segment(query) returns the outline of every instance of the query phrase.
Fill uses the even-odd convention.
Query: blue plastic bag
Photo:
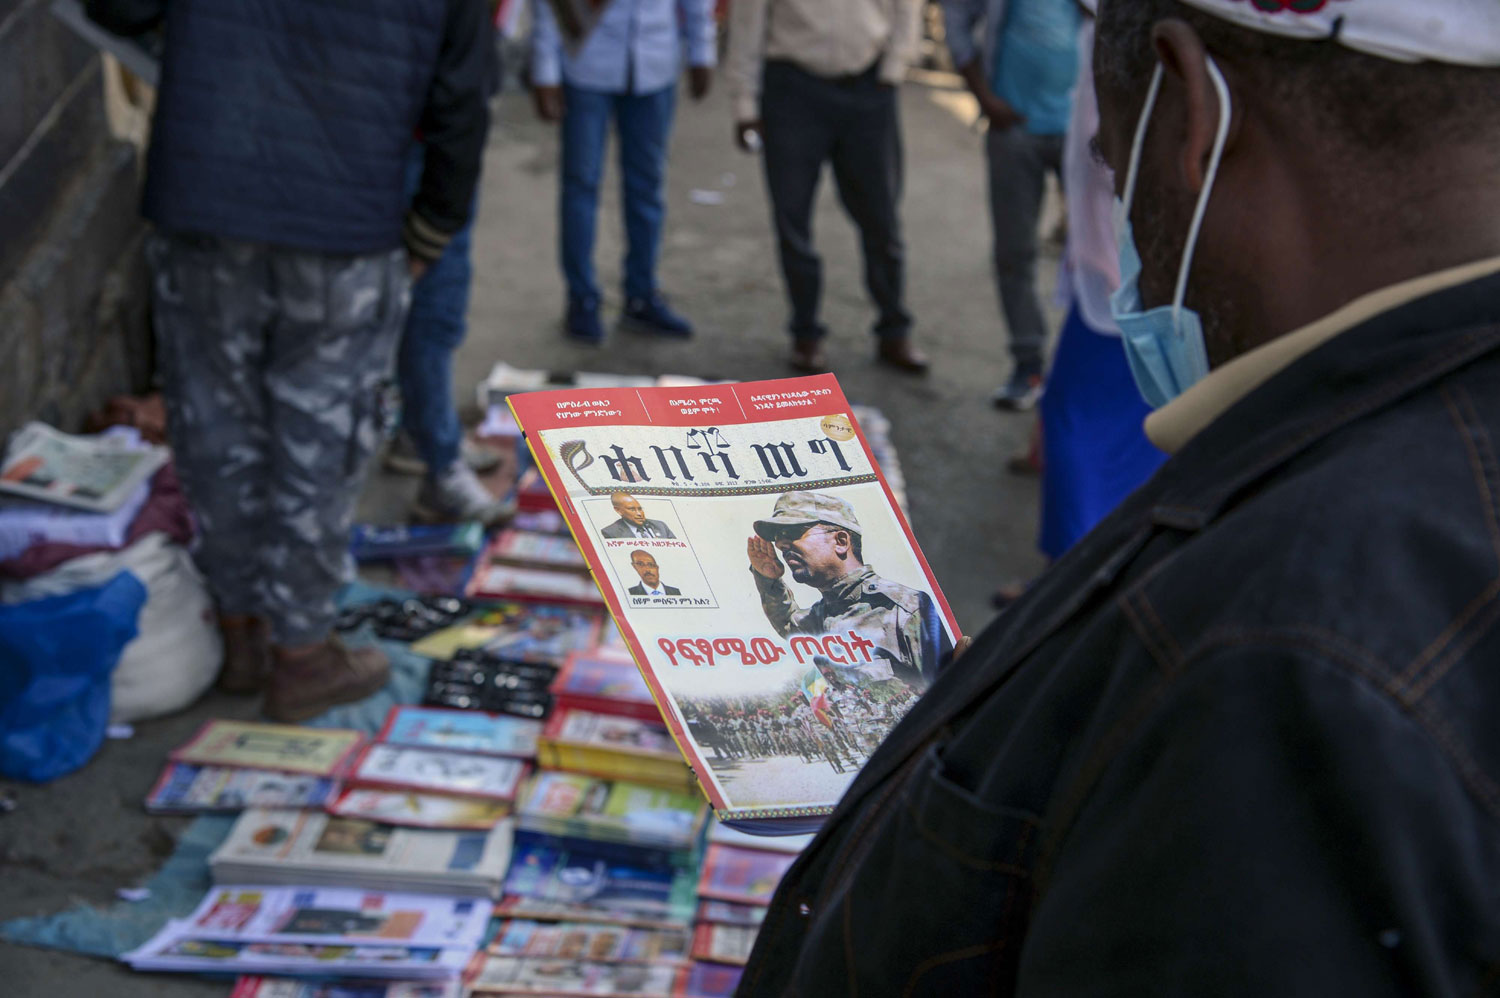
[[[31,602],[0,606],[0,776],[41,783],[78,769],[96,753],[104,738],[110,712],[111,676],[125,646],[136,637],[138,615],[148,595],[145,586],[129,572],[121,572],[102,586]]]

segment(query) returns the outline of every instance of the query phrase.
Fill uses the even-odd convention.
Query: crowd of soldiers
[[[688,727],[699,744],[714,751],[713,761],[720,762],[798,756],[806,765],[824,759],[838,774],[858,769],[916,700],[916,693],[898,680],[884,681],[880,690],[852,685],[831,680],[817,710],[801,690],[766,695],[711,699],[683,705]]]

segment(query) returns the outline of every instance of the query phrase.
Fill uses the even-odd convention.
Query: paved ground
[[[833,331],[830,353],[848,397],[885,410],[906,470],[914,529],[965,631],[976,632],[991,618],[988,597],[998,583],[1035,574],[1035,484],[1006,474],[1003,462],[1025,444],[1030,420],[992,411],[987,395],[1007,372],[990,270],[980,138],[965,125],[971,112],[963,95],[930,81],[906,86],[902,97],[908,164],[906,201],[910,296],[921,342],[936,358],[931,377],[912,379],[874,367],[855,236],[826,189],[816,229],[826,255],[827,321]],[[656,343],[622,335],[596,351],[570,346],[558,334],[563,291],[554,261],[556,141],[553,131],[535,122],[523,97],[502,99],[487,163],[483,206],[477,234],[472,330],[455,372],[464,396],[497,359],[522,367],[692,374],[753,379],[786,376],[784,312],[757,161],[732,149],[727,104],[719,93],[703,105],[681,107],[669,183],[670,215],[660,274],[675,303],[699,323],[700,335],[689,344]],[[0,818],[0,919],[60,911],[76,902],[110,903],[117,888],[144,882],[170,852],[184,821],[146,816],[139,807],[167,751],[209,716],[253,716],[255,704],[212,696],[184,714],[139,726],[135,739],[110,743],[85,770],[43,788],[19,787],[19,808]],[[104,961],[0,945],[0,993],[14,998],[91,996],[174,998],[228,994],[226,986],[194,979],[135,976]],[[602,215],[599,261],[606,286],[617,286],[621,240],[615,178],[611,177]],[[409,480],[376,477],[365,499],[367,516],[395,518],[416,486]],[[704,205],[694,191],[718,191],[723,203]],[[1055,268],[1049,260],[1042,279],[1050,288]]]

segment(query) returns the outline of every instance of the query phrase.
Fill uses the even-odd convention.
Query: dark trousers
[[[913,322],[904,304],[904,247],[897,208],[902,188],[902,154],[896,88],[880,82],[876,67],[856,77],[835,80],[818,77],[786,61],[769,61],[765,66],[762,96],[763,160],[782,268],[792,313],[789,331],[796,340],[816,340],[827,334],[818,317],[822,285],[822,264],[812,241],[812,212],[823,165],[831,162],[841,203],[861,232],[866,286],[880,313],[873,331],[878,337],[905,337]]]

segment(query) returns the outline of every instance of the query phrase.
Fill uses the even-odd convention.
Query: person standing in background
[[[600,185],[610,120],[614,120],[619,144],[627,250],[624,266],[625,304],[621,327],[651,335],[686,338],[693,334],[692,323],[669,307],[655,280],[665,210],[663,183],[678,77],[686,55],[691,96],[699,101],[709,93],[716,56],[716,28],[712,14],[713,0],[610,0],[585,38],[566,47],[549,0],[533,0],[534,23],[531,80],[537,113],[544,121],[561,121],[560,260],[567,286],[566,333],[580,343],[601,345],[606,335],[600,317],[601,293],[594,274],[593,255]]]
[[[948,45],[955,65],[976,99],[988,124],[986,143],[996,279],[1009,336],[1013,366],[1010,379],[991,396],[997,407],[1020,411],[1032,409],[1040,398],[1045,361],[1046,328],[1036,286],[1039,217],[1048,172],[1061,179],[1063,143],[1069,120],[1077,66],[1081,11],[1076,0],[942,0]]]
[[[413,519],[429,523],[476,521],[488,527],[507,521],[514,513],[514,504],[502,502],[486,489],[475,473],[493,470],[501,461],[499,452],[464,438],[452,391],[452,356],[466,336],[468,307],[473,275],[471,253],[474,219],[478,209],[477,196],[466,221],[431,267],[414,283],[411,306],[398,350],[397,369],[401,398],[401,430],[385,454],[384,466],[392,472],[424,476],[411,510]],[[427,148],[419,139],[407,156],[406,188],[413,197],[419,192]],[[500,70],[493,32],[487,44],[486,97],[492,97],[499,89]],[[503,5],[493,0],[493,17],[499,17]]]
[[[879,312],[873,331],[878,340],[877,361],[908,373],[925,374],[930,361],[911,344],[912,317],[905,305],[905,253],[898,208],[904,181],[897,92],[918,41],[919,0],[852,0],[834,5],[825,0],[733,0],[726,73],[734,104],[736,142],[744,150],[763,149],[763,163],[790,310],[791,367],[807,373],[828,369],[822,344],[829,330],[819,320],[823,267],[812,241],[812,212],[823,166],[831,162],[842,204],[860,231],[867,289]]]
[[[390,665],[376,649],[349,649],[332,634],[335,593],[344,581],[350,520],[382,423],[381,399],[408,308],[411,282],[436,260],[470,215],[488,124],[484,90],[489,13],[484,0],[237,0],[87,0],[89,16],[117,34],[140,34],[165,22],[166,42],[148,160],[143,212],[156,228],[147,241],[160,366],[177,469],[201,529],[197,560],[216,599],[226,646],[220,687],[243,693],[266,687],[265,712],[275,720],[297,721],[374,692],[386,683]],[[427,146],[418,193],[410,199],[404,184],[405,157],[419,127]]]

